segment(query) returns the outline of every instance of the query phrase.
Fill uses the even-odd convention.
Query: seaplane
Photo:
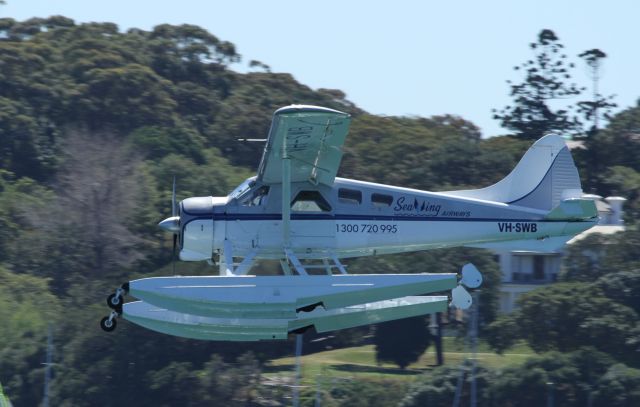
[[[559,248],[573,236],[595,225],[598,219],[594,201],[583,198],[578,172],[562,136],[550,134],[536,141],[509,175],[495,184],[481,189],[432,192],[337,177],[351,118],[347,113],[318,106],[292,105],[278,109],[274,114],[257,175],[246,180],[226,197],[190,197],[176,204],[174,183],[171,216],[158,224],[174,236],[174,251],[177,244],[181,261],[205,261],[217,268],[217,275],[149,277],[123,283],[106,300],[112,312],[99,323],[104,331],[114,331],[118,317],[165,334],[205,340],[249,341],[283,339],[310,329],[323,332],[437,312],[446,311],[448,307],[469,308],[473,299],[467,290],[481,286],[482,274],[471,264],[464,265],[460,273],[418,273],[388,274],[348,274],[343,259],[462,246],[537,251]],[[258,260],[279,260],[281,275],[251,275]],[[138,301],[123,302],[127,294]]]

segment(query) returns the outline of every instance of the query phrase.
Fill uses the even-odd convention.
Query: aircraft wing
[[[302,105],[292,105],[279,109],[275,112],[262,159],[258,171],[257,180],[267,184],[277,184],[282,182],[282,157],[285,152],[290,159],[291,182],[297,182],[308,181],[314,184],[320,183],[331,186],[337,173],[343,153],[342,146],[347,135],[351,119],[349,114],[335,110],[321,107]]]

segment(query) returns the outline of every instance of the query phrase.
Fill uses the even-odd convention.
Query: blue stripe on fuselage
[[[351,220],[374,221],[445,221],[468,222],[548,222],[552,223],[557,222],[575,222],[576,220],[534,218],[467,218],[445,217],[412,216],[390,215],[368,215],[338,214],[334,215],[328,214],[291,214],[291,220]],[[217,213],[210,216],[196,216],[188,221],[199,219],[212,219],[216,221],[220,221],[224,220],[228,221],[241,220],[253,221],[272,220],[282,220],[282,214],[219,214]]]

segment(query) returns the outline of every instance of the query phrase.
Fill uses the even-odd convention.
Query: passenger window
[[[269,186],[262,186],[254,190],[241,200],[241,204],[244,206],[259,206],[265,203],[269,190]]]
[[[374,193],[371,197],[371,201],[374,207],[389,207],[391,206],[393,201],[393,197],[389,195]]]
[[[362,193],[361,191],[343,188],[339,188],[338,193],[339,203],[354,204],[361,204],[362,200]]]
[[[321,194],[317,191],[300,191],[292,202],[291,207],[292,211],[309,212],[327,212],[331,211],[331,207]]]

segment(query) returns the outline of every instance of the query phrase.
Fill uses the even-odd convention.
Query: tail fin
[[[562,137],[551,134],[541,138],[533,144],[510,174],[495,184],[485,188],[473,190],[450,191],[446,194],[457,196],[499,202],[543,210],[550,210],[556,207],[562,200],[570,198],[578,198],[582,195],[582,191],[578,172],[570,153]]]

